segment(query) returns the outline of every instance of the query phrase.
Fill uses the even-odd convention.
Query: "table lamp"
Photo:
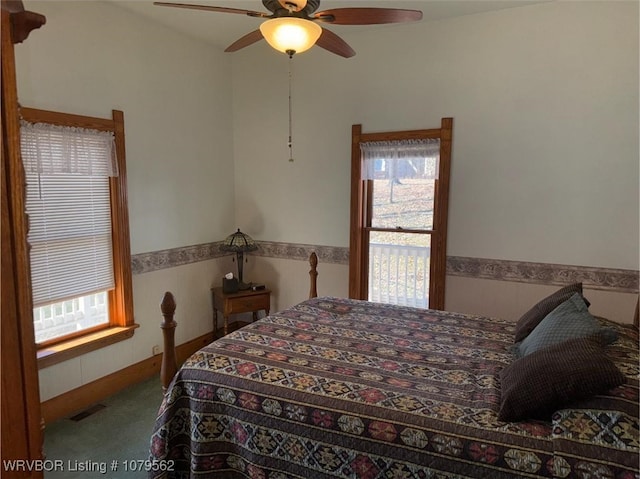
[[[244,253],[246,252],[258,250],[258,247],[250,236],[241,232],[239,228],[236,232],[230,235],[224,240],[220,246],[220,251],[231,252],[235,252],[238,270],[239,289],[244,290],[249,289],[250,285],[243,283],[243,269]]]

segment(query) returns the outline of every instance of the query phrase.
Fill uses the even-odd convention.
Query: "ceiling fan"
[[[418,10],[383,8],[336,8],[315,13],[320,4],[320,0],[262,0],[263,5],[270,13],[233,8],[191,4],[160,2],[154,2],[154,5],[226,13],[242,14],[252,17],[267,19],[259,28],[245,35],[226,48],[224,52],[235,52],[264,38],[272,47],[289,55],[305,51],[315,44],[328,51],[346,58],[352,57],[356,53],[342,38],[318,24],[324,23],[339,25],[367,25],[397,23],[416,21],[422,19],[422,12]]]

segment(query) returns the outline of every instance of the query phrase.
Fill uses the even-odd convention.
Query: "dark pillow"
[[[514,347],[515,354],[519,357],[525,356],[543,348],[577,337],[585,337],[601,331],[607,344],[617,340],[617,335],[614,330],[609,330],[602,327],[600,322],[590,314],[580,294],[575,292],[569,299],[561,304],[545,317],[528,336]]]
[[[533,331],[536,326],[552,311],[558,306],[570,298],[575,293],[582,295],[583,290],[582,283],[575,283],[564,287],[552,294],[541,300],[528,311],[517,321],[515,331],[514,342],[520,342]],[[591,305],[584,299],[587,306]]]
[[[588,337],[576,338],[539,350],[515,361],[500,372],[501,390],[501,402],[498,418],[503,421],[517,421],[531,418],[549,420],[552,413],[569,405],[573,402],[591,397],[617,387],[625,382],[625,376],[606,355],[603,348],[604,339],[599,333]]]

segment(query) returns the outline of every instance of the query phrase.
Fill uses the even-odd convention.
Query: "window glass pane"
[[[433,218],[435,179],[402,179],[392,178],[390,179],[379,179],[373,180],[373,192],[372,227],[383,228],[392,228],[401,227],[409,229],[418,229],[431,230],[433,226]]]
[[[45,306],[34,308],[34,324],[36,343],[40,343],[101,325],[109,323],[108,291],[98,293],[80,297]]]
[[[431,245],[431,234],[420,234],[372,231],[370,235],[369,248],[369,278],[368,299],[372,301],[428,308],[429,304],[429,280]]]

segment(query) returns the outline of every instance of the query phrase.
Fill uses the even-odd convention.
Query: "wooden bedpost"
[[[164,320],[161,325],[164,342],[164,350],[161,363],[161,370],[160,374],[163,391],[165,392],[177,370],[177,362],[175,348],[175,343],[174,334],[177,323],[173,320],[176,307],[174,296],[169,292],[165,292],[160,306]]]
[[[313,298],[317,297],[317,278],[318,274],[317,269],[318,259],[316,253],[312,252],[310,256],[309,261],[311,268],[309,272],[310,278],[310,289],[309,298]]]

